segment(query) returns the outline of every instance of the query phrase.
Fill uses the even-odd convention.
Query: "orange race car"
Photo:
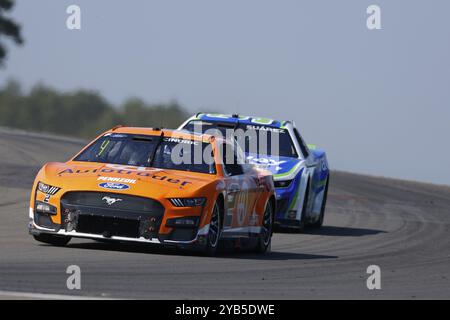
[[[219,242],[230,241],[239,246],[250,246],[262,253],[270,248],[275,208],[274,184],[271,173],[245,162],[245,156],[235,143],[211,136],[162,129],[124,127],[118,126],[102,134],[66,163],[48,162],[38,173],[32,189],[29,213],[29,230],[36,240],[55,245],[66,245],[72,237],[88,238],[101,240],[130,241],[188,248],[199,249],[211,255],[216,252]]]

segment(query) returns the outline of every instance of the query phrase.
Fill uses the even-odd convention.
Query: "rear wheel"
[[[263,224],[262,226],[263,230],[256,247],[256,252],[261,253],[265,253],[270,251],[271,247],[271,242],[273,231],[273,212],[271,203],[269,202],[266,206],[264,213],[263,220]]]
[[[323,225],[324,219],[325,210],[327,198],[328,188],[329,181],[329,177],[327,177],[327,180],[325,186],[324,193],[321,206],[321,211],[318,220],[310,225],[313,228],[319,228]]]
[[[55,235],[45,234],[42,234],[38,235],[33,235],[34,239],[37,241],[49,244],[56,246],[65,246],[71,239],[71,237],[53,236]]]
[[[221,233],[221,227],[220,208],[218,202],[216,202],[213,209],[211,216],[207,238],[207,243],[205,249],[205,253],[210,256],[212,256],[216,254],[218,246]]]

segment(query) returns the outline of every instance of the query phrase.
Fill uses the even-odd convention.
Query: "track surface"
[[[51,247],[34,241],[27,233],[28,203],[31,184],[38,169],[45,161],[64,161],[81,148],[82,142],[0,129],[0,291],[91,296],[117,298],[185,299],[260,298],[264,299],[369,298],[450,298],[450,188],[446,187],[338,172],[333,172],[324,227],[318,231],[306,230],[304,234],[286,233],[274,233],[272,252],[264,256],[248,253],[224,254],[211,258],[140,246],[107,244],[88,240],[72,240],[67,248]],[[73,264],[79,265],[82,271],[82,290],[69,291],[66,287],[66,267]],[[382,290],[368,290],[366,286],[366,268],[373,264],[381,266]]]

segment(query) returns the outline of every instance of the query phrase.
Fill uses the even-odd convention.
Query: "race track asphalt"
[[[0,128],[0,298],[43,298],[39,294],[50,294],[54,297],[70,295],[105,298],[195,299],[320,299],[324,298],[347,299],[420,299],[450,298],[450,187],[332,171],[329,198],[324,226],[321,230],[307,230],[301,234],[282,232],[275,233],[271,253],[264,255],[248,253],[225,253],[213,258],[161,249],[157,247],[102,243],[89,240],[73,240],[64,248],[50,246],[36,242],[27,232],[29,194],[34,175],[46,161],[64,161],[81,148],[81,141]],[[81,290],[68,290],[66,286],[66,267],[77,264],[81,269]],[[381,269],[381,290],[368,290],[366,284],[368,265],[378,265]]]

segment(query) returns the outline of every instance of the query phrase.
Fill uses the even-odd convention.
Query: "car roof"
[[[126,134],[136,134],[158,136],[163,133],[165,137],[182,139],[186,140],[199,141],[209,143],[213,140],[212,139],[222,140],[224,139],[214,137],[211,135],[194,133],[189,131],[183,130],[175,130],[162,128],[142,127],[135,127],[117,126],[107,131],[107,133]]]
[[[234,114],[235,115],[212,113],[199,113],[193,117],[189,120],[198,120],[214,122],[231,123],[236,123],[238,122],[242,124],[257,125],[262,125],[269,126],[277,128],[284,128],[287,124],[291,123],[290,121],[274,120],[275,119],[265,118],[259,117],[245,116]]]

